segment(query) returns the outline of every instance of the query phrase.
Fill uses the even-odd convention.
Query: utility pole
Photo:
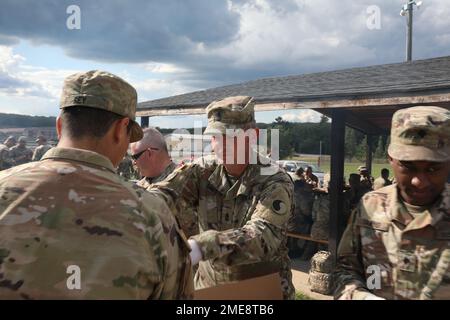
[[[406,54],[406,61],[411,61],[412,59],[412,44],[413,22],[413,9],[415,4],[419,9],[422,4],[422,0],[417,2],[415,0],[411,0],[404,4],[402,10],[400,11],[400,15],[403,16],[407,16],[407,38],[406,49],[407,47]]]
[[[411,61],[412,57],[412,38],[413,18],[413,3],[411,2],[409,3],[408,4],[408,19],[407,23],[408,23],[407,42],[407,61]]]

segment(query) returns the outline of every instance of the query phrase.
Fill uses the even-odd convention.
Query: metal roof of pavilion
[[[330,116],[332,108],[343,108],[348,110],[346,123],[350,126],[370,134],[385,132],[389,130],[392,114],[397,109],[414,105],[438,105],[450,108],[450,56],[399,63],[354,68],[334,71],[282,77],[265,78],[232,85],[225,86],[154,100],[138,103],[137,116],[146,116],[192,114],[204,113],[204,109],[211,101],[234,95],[245,95],[254,96],[256,103],[256,111],[262,111],[292,109],[312,109]]]

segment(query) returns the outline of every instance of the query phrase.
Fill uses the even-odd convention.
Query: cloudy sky
[[[405,58],[406,19],[398,14],[406,0],[160,0],[69,0],[0,0],[0,112],[40,115],[57,115],[59,94],[64,77],[75,72],[94,69],[103,69],[117,74],[137,87],[139,102],[258,78],[298,74],[385,63],[402,62]],[[414,38],[413,59],[419,59],[450,55],[450,0],[424,0],[420,10],[414,10]],[[279,115],[290,121],[318,121],[319,115],[311,110],[257,113],[257,121],[269,122]],[[191,127],[194,120],[206,119],[199,117],[159,117],[151,119],[150,124],[162,127]],[[80,9],[80,21],[69,9],[74,4]],[[81,29],[68,29],[71,25]]]

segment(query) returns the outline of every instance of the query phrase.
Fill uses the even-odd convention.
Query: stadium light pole
[[[415,4],[419,9],[422,4],[422,1],[418,1],[412,0],[404,4],[400,12],[401,17],[402,16],[407,16],[407,46],[406,59],[407,61],[411,61],[412,57],[412,41],[413,19],[413,9]]]

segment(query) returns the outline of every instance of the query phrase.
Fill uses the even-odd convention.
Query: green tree
[[[347,127],[345,129],[345,157],[350,161],[355,157],[356,153],[357,139],[356,137],[355,130],[351,128]]]
[[[382,159],[384,156],[385,150],[382,136],[377,137],[378,140],[376,150],[375,148],[374,157],[376,159]]]

